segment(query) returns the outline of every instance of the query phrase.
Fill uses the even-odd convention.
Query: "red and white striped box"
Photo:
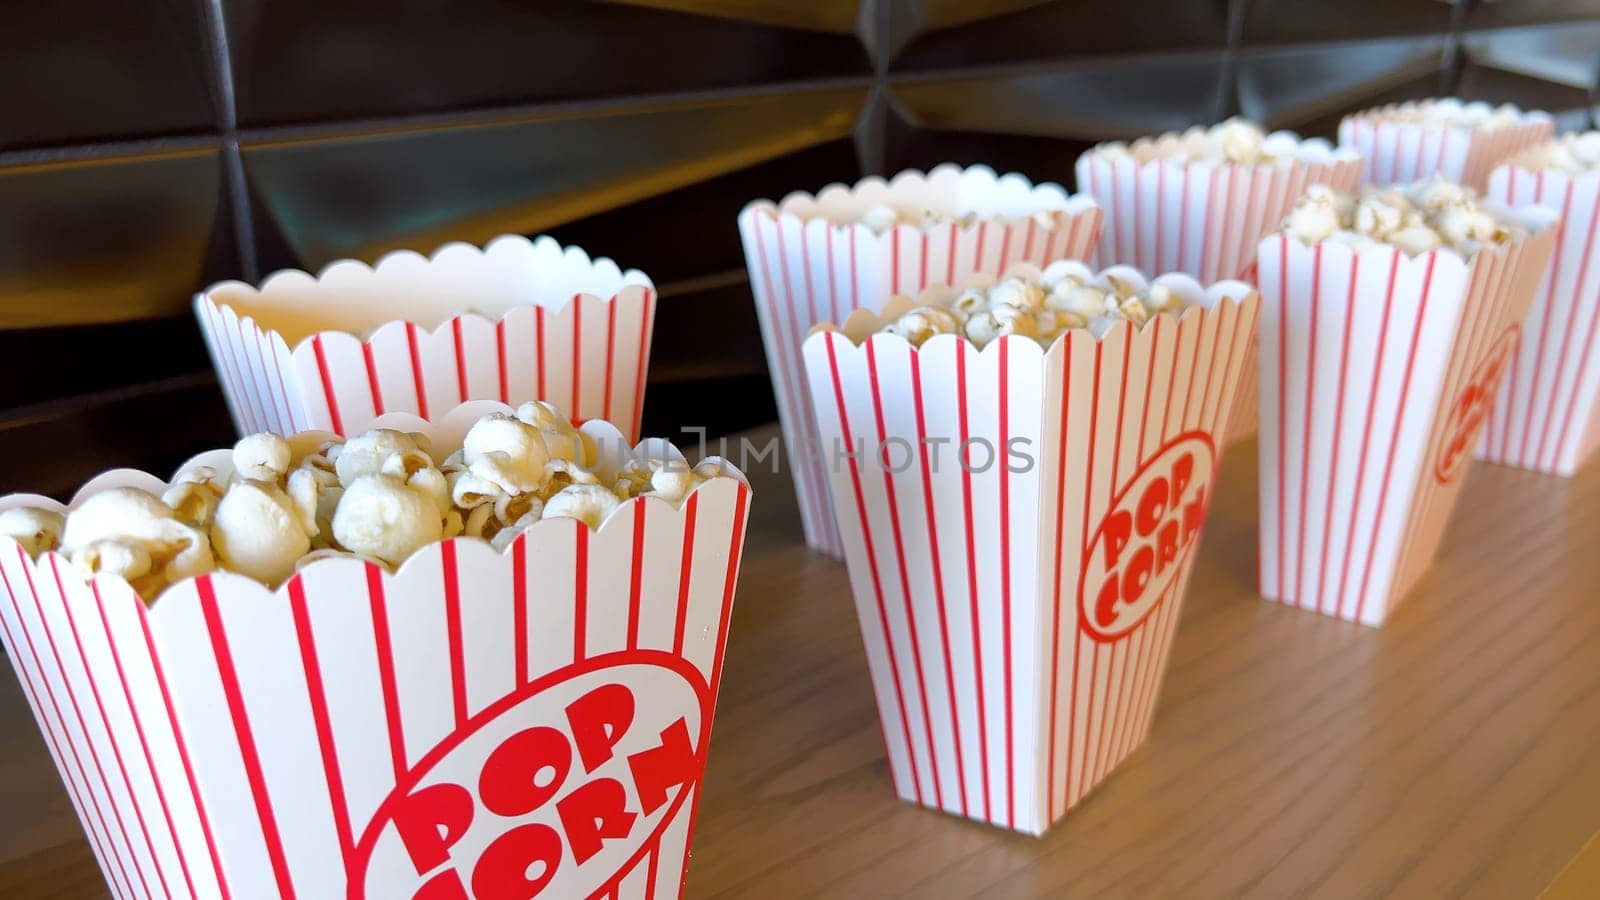
[[[1560,170],[1533,171],[1511,163],[1495,168],[1489,179],[1488,197],[1507,205],[1536,204],[1559,208],[1561,217],[1551,261],[1523,327],[1523,337],[1498,392],[1476,454],[1482,460],[1571,477],[1600,446],[1600,281],[1598,229],[1600,222],[1600,170],[1573,175]]]
[[[1294,160],[1287,163],[1251,165],[1188,162],[1179,154],[1185,146],[1205,141],[1207,128],[1198,127],[1133,141],[1127,157],[1109,160],[1092,149],[1079,156],[1075,167],[1079,189],[1095,198],[1104,210],[1102,233],[1095,255],[1097,266],[1129,265],[1142,271],[1175,271],[1189,273],[1205,284],[1229,277],[1250,280],[1258,239],[1276,229],[1308,185],[1324,183],[1344,192],[1355,189],[1361,173],[1361,159],[1354,151],[1336,148],[1321,138],[1304,139],[1289,131],[1272,132],[1264,143],[1277,156]],[[1226,442],[1230,444],[1255,434],[1255,348],[1251,348]]]
[[[1045,350],[1033,339],[1004,336],[981,351],[954,335],[936,336],[918,349],[896,335],[874,334],[859,346],[843,334],[820,331],[803,346],[818,428],[830,456],[829,475],[894,783],[903,800],[1038,835],[1090,793],[1146,736],[1223,448],[1221,441],[1257,313],[1258,297],[1248,284],[1226,281],[1205,289],[1185,275],[1157,279],[1198,304],[1179,317],[1157,315],[1141,330],[1122,322],[1098,342],[1087,330],[1073,329]],[[1055,263],[1046,276],[1065,270],[1089,273],[1080,263]],[[1138,272],[1121,266],[1111,273],[1142,285]]]
[[[478,248],[461,242],[444,245],[429,258],[406,250],[385,255],[374,267],[352,259],[331,263],[317,276],[285,269],[268,277],[259,289],[236,281],[221,282],[196,295],[193,305],[239,433],[322,430],[344,435],[360,434],[385,413],[404,412],[425,418],[471,400],[496,400],[513,406],[531,400],[551,400],[579,421],[596,418],[619,422],[630,440],[638,437],[656,296],[647,276],[547,238],[506,235]]]
[[[839,559],[845,552],[827,497],[827,474],[816,448],[817,433],[810,419],[811,400],[801,358],[801,347],[811,327],[825,321],[843,321],[855,309],[879,310],[893,295],[917,293],[929,285],[955,282],[975,273],[997,274],[1017,262],[1044,265],[1059,259],[1086,259],[1099,233],[1099,209],[1089,198],[1068,195],[1058,184],[1034,184],[1015,172],[1000,176],[984,165],[960,168],[946,163],[925,174],[915,170],[902,171],[890,181],[871,176],[850,187],[835,183],[814,195],[796,192],[777,203],[755,200],[740,213],[739,222],[754,297],[807,543],[814,549]],[[865,212],[876,205],[887,205],[916,218],[926,210],[951,220],[970,212],[981,220],[964,226],[950,220],[928,230],[903,224],[880,235],[859,222]],[[1050,212],[1054,225],[1048,231],[1029,217],[1038,212]],[[996,217],[1019,220],[1007,226],[986,220]]]
[[[1389,245],[1374,245],[1358,250],[1336,240],[1307,245],[1281,232],[1260,244],[1261,350],[1259,465],[1260,487],[1260,589],[1265,598],[1368,625],[1379,625],[1429,567],[1462,484],[1464,472],[1554,243],[1553,212],[1526,207],[1511,214],[1533,230],[1527,241],[1481,250],[1469,260],[1446,248],[1411,257]]]
[[[1365,160],[1361,183],[1382,186],[1411,183],[1438,175],[1483,192],[1491,170],[1502,161],[1527,148],[1549,139],[1555,125],[1548,114],[1538,110],[1522,111],[1513,107],[1515,122],[1495,129],[1476,128],[1469,125],[1395,121],[1396,114],[1432,109],[1446,115],[1468,110],[1487,115],[1491,108],[1483,102],[1467,103],[1451,98],[1384,105],[1347,116],[1341,120],[1338,133],[1339,145],[1357,150]]]
[[[475,538],[428,545],[393,573],[351,558],[317,561],[274,592],[243,576],[220,572],[177,583],[148,607],[121,578],[82,579],[64,558],[49,552],[34,563],[12,539],[0,539],[0,633],[113,897],[675,897],[683,885],[747,517],[749,490],[732,470],[700,486],[679,509],[647,496],[628,502],[595,531],[571,518],[541,521],[501,554]],[[140,471],[117,470],[93,480],[77,497],[122,484],[159,491],[165,483]],[[585,432],[627,448],[616,428],[592,421]],[[413,417],[390,417],[392,427],[428,429]],[[41,497],[11,496],[1,506],[50,503]],[[205,454],[206,464],[227,466],[228,454]]]

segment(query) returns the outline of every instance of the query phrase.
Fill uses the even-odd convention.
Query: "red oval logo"
[[[1079,583],[1079,602],[1085,631],[1095,640],[1109,643],[1126,635],[1146,619],[1176,585],[1176,576],[1196,543],[1207,511],[1215,458],[1214,446],[1208,433],[1194,431],[1174,437],[1138,469],[1115,497],[1110,509],[1085,549]]]
[[[357,843],[348,894],[352,898],[432,900],[592,896],[609,888],[643,859],[675,817],[704,770],[703,739],[711,708],[709,690],[699,672],[680,657],[659,651],[635,650],[594,657],[538,679],[479,713],[427,754],[383,801]]]
[[[1460,476],[1471,456],[1482,426],[1492,407],[1499,387],[1508,371],[1520,341],[1520,327],[1514,324],[1490,348],[1475,368],[1471,377],[1458,394],[1447,415],[1440,449],[1433,472],[1439,484],[1447,484]]]

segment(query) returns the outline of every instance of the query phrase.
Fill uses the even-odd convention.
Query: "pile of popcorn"
[[[1374,120],[1439,127],[1458,127],[1484,131],[1494,131],[1516,125],[1520,119],[1519,109],[1507,103],[1493,108],[1481,103],[1465,104],[1454,102],[1405,103],[1391,108],[1379,110],[1369,114]]]
[[[463,535],[485,539],[502,551],[525,529],[543,519],[570,516],[596,528],[627,499],[648,494],[678,506],[698,484],[722,472],[719,460],[708,460],[693,468],[673,458],[630,454],[611,484],[600,483],[595,445],[549,403],[529,402],[510,415],[495,413],[479,419],[465,435],[461,449],[436,462],[424,435],[377,429],[347,440],[331,440],[297,454],[290,442],[274,434],[249,435],[233,446],[231,476],[203,464],[181,472],[161,497],[130,486],[94,493],[65,515],[37,507],[15,507],[0,514],[0,534],[16,539],[31,556],[57,549],[87,578],[97,574],[121,575],[148,601],[175,581],[219,569],[240,573],[275,587],[301,567],[324,557],[352,556],[393,568],[430,542]]]
[[[880,328],[880,332],[898,335],[917,347],[939,333],[963,335],[980,349],[1000,336],[1009,334],[1033,338],[1046,347],[1071,328],[1085,328],[1100,339],[1120,320],[1142,325],[1158,312],[1181,312],[1184,302],[1166,285],[1140,286],[1108,274],[1086,277],[1068,272],[1049,283],[1016,276],[1008,277],[985,288],[969,288],[954,296],[948,305],[926,305],[912,308]]]
[[[1293,163],[1297,144],[1292,140],[1284,141],[1270,140],[1263,128],[1247,120],[1235,117],[1215,125],[1198,134],[1187,134],[1178,140],[1165,140],[1138,147],[1138,152],[1119,141],[1097,145],[1093,150],[1096,155],[1109,161],[1137,158],[1141,161],[1151,158],[1161,158],[1179,162],[1208,164],[1213,166],[1231,164],[1251,166]]]
[[[1529,149],[1511,159],[1510,163],[1531,171],[1558,170],[1577,175],[1600,169],[1600,132],[1567,134]]]
[[[1478,203],[1474,191],[1438,176],[1407,186],[1365,190],[1359,197],[1342,193],[1321,185],[1310,186],[1291,211],[1282,228],[1306,244],[1329,240],[1360,247],[1379,244],[1392,245],[1411,255],[1447,247],[1467,258],[1482,248],[1521,240],[1528,235],[1520,225],[1501,219]]]
[[[915,226],[924,231],[929,231],[947,222],[953,222],[958,228],[968,228],[981,220],[1004,226],[1032,220],[1036,227],[1046,232],[1053,231],[1057,224],[1057,211],[1043,210],[1034,213],[1030,216],[1007,216],[996,214],[981,218],[977,212],[967,212],[959,215],[945,214],[929,209],[924,209],[919,213],[906,212],[886,204],[879,204],[866,209],[859,221],[879,236],[902,224]]]

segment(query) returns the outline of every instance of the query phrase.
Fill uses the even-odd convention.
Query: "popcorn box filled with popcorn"
[[[709,459],[670,497],[663,486],[595,510],[550,511],[496,546],[465,535],[426,542],[395,567],[337,552],[314,554],[274,589],[251,577],[195,562],[205,551],[207,516],[215,554],[296,522],[264,519],[252,530],[219,524],[232,497],[285,491],[279,458],[255,445],[201,455],[175,484],[222,484],[221,501],[198,519],[196,507],[129,509],[187,495],[151,475],[122,469],[95,478],[66,506],[33,495],[0,498],[0,633],[113,897],[674,897],[684,880],[747,516],[749,489],[731,466]],[[372,453],[384,440],[345,444],[336,461],[367,470],[344,487],[333,522],[340,540],[363,541],[339,523],[359,485],[375,480],[429,494],[428,468],[403,449]],[[581,431],[597,482],[663,473],[668,467],[630,462],[628,444],[613,426],[592,420]],[[430,436],[433,446],[508,445],[467,426],[499,404],[473,403],[429,423],[398,413],[379,421]],[[127,572],[148,589],[176,576],[174,559],[188,556],[187,573],[147,603],[116,569],[118,547],[150,557]],[[458,472],[505,473],[517,462],[503,448],[474,453]],[[647,441],[633,459],[683,460],[668,444]],[[292,443],[302,460],[325,455],[315,434]],[[394,506],[363,510],[370,523]],[[506,430],[504,414],[485,431]]]
[[[1409,183],[1438,175],[1481,191],[1485,188],[1489,172],[1503,160],[1549,138],[1555,125],[1549,114],[1537,110],[1523,111],[1510,104],[1494,107],[1482,102],[1467,103],[1451,98],[1390,104],[1344,117],[1339,125],[1339,145],[1358,151],[1364,160],[1361,183],[1384,186]]]
[[[1415,206],[1397,189],[1371,193],[1357,207],[1353,198],[1331,198],[1325,230],[1311,228],[1313,197],[1290,221],[1306,233],[1269,235],[1260,245],[1261,328],[1260,439],[1260,588],[1265,598],[1370,625],[1379,625],[1426,571],[1435,554],[1498,384],[1505,375],[1556,235],[1553,211],[1536,207],[1513,210],[1473,204],[1450,182],[1436,181],[1410,188]]]
[[[1035,185],[1016,173],[999,176],[989,167],[941,165],[926,173],[909,169],[887,182],[871,176],[850,187],[834,184],[815,194],[793,193],[777,203],[754,201],[741,212],[739,222],[754,298],[808,545],[837,559],[845,554],[826,494],[827,475],[810,416],[811,401],[800,348],[810,328],[823,321],[843,321],[855,309],[879,310],[893,295],[914,294],[931,285],[957,282],[976,272],[996,275],[1017,262],[1044,265],[1059,259],[1086,259],[1099,233],[1099,211],[1093,202],[1050,183]]]
[[[1225,281],[1205,289],[1186,275],[1164,275],[1151,284],[1126,266],[1095,274],[1078,262],[1057,262],[1040,273],[1030,267],[1012,271],[1063,298],[1089,285],[1136,299],[1164,293],[1166,312],[1147,316],[1105,314],[1043,343],[1015,330],[984,342],[904,327],[911,301],[899,297],[885,308],[901,318],[892,333],[876,333],[879,318],[861,310],[846,323],[844,332],[818,331],[803,346],[817,426],[831,460],[831,487],[896,791],[907,801],[1037,835],[1087,796],[1147,735],[1198,539],[1211,501],[1234,393],[1259,303],[1249,284]],[[918,298],[923,308],[956,308],[968,290],[934,287]]]
[[[534,399],[558,403],[579,421],[595,418],[618,422],[628,438],[637,440],[655,307],[654,289],[646,275],[549,239],[507,235],[480,248],[458,242],[443,246],[429,258],[407,250],[388,254],[373,267],[352,259],[331,263],[316,277],[300,271],[277,271],[258,288],[235,281],[219,283],[194,297],[195,311],[239,433],[323,430],[343,435],[359,434],[384,413],[405,412],[427,419],[466,401],[486,399],[514,405]]]
[[[1550,265],[1541,282],[1490,413],[1477,451],[1479,459],[1571,477],[1600,446],[1600,291],[1600,240],[1600,131],[1567,136],[1523,154],[1494,170],[1489,179],[1488,197],[1507,205],[1536,204],[1559,209],[1561,217]]]
[[[1191,273],[1205,284],[1225,278],[1251,278],[1258,239],[1277,228],[1297,196],[1309,185],[1326,184],[1342,190],[1355,189],[1361,170],[1361,159],[1354,151],[1335,148],[1323,139],[1306,139],[1286,130],[1268,134],[1252,123],[1236,119],[1213,126],[1140,139],[1130,144],[1115,142],[1098,145],[1079,157],[1076,168],[1079,189],[1093,196],[1105,211],[1096,256],[1097,265],[1127,264],[1143,271],[1177,271]],[[1251,346],[1226,442],[1231,443],[1255,434],[1255,346]]]

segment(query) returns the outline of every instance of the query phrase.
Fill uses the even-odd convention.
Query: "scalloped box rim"
[[[1064,205],[1057,209],[1047,208],[1040,211],[1072,216],[1102,207],[1091,195],[1082,192],[1069,194],[1064,186],[1054,181],[1034,182],[1024,174],[1014,171],[998,174],[994,168],[982,163],[963,167],[947,161],[925,171],[918,168],[907,168],[886,179],[877,175],[865,176],[852,183],[831,182],[814,192],[792,191],[777,201],[763,198],[751,201],[742,208],[739,218],[765,211],[775,219],[789,219],[801,222],[824,221],[837,230],[861,229],[876,239],[903,228],[920,233],[915,226],[903,223],[880,235],[858,221],[836,223],[821,212],[803,216],[792,209],[801,201],[820,205],[826,196],[856,197],[871,186],[893,193],[912,183],[929,184],[937,173],[953,171],[960,177],[968,177],[969,173],[987,174],[998,188],[1001,183],[1026,185],[1029,195],[1053,196],[1058,194]],[[976,229],[979,223],[958,227],[962,230]],[[953,220],[939,223],[938,227],[958,224]]]

